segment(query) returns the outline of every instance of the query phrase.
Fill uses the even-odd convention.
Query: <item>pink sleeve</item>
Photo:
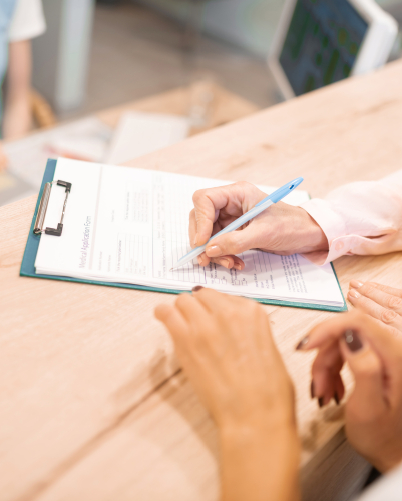
[[[317,264],[322,265],[332,261],[343,255],[378,255],[402,250],[402,170],[377,181],[358,182],[345,185],[329,193],[325,199],[313,199],[301,205],[321,227],[328,238],[329,252],[316,252],[305,254],[305,257]]]

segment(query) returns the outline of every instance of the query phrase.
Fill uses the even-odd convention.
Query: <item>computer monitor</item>
[[[338,81],[353,75],[364,74],[382,65],[387,61],[398,31],[398,26],[395,20],[381,9],[373,0],[287,0],[268,61],[274,76],[285,98],[298,96]]]

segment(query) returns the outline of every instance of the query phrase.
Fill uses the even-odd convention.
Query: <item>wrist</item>
[[[298,436],[296,424],[294,419],[273,420],[269,418],[266,419],[262,417],[259,419],[251,419],[244,422],[228,420],[219,426],[219,432],[222,443],[228,442],[232,443],[235,442],[245,445],[253,441],[257,438],[265,437],[271,441],[273,437],[280,437],[281,440],[286,437],[294,439]]]
[[[299,472],[301,453],[301,447],[294,422],[282,423],[263,418],[259,420],[252,419],[246,423],[227,423],[220,428],[220,444],[222,464],[221,470],[222,484],[222,500],[241,501],[245,499],[252,501],[260,501],[264,499],[279,499],[285,501],[294,501],[300,499]]]
[[[308,252],[329,251],[329,244],[326,235],[319,224],[315,220],[305,209],[301,208],[300,207],[300,211],[302,211],[302,215],[303,223],[301,226],[301,230],[303,234],[302,241],[306,243],[305,248],[301,252]]]

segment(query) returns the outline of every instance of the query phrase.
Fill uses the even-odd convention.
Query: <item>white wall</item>
[[[208,0],[204,12],[204,28],[206,32],[221,39],[237,45],[262,57],[266,56],[277,26],[284,0]],[[151,6],[178,19],[185,20],[188,4],[187,0],[139,0],[138,3]],[[376,0],[380,5],[387,6],[402,3],[402,0]]]
[[[68,111],[79,107],[83,102],[85,97],[89,50],[91,35],[94,6],[95,0],[42,0],[47,25],[47,29],[44,35],[33,40],[33,83],[36,89],[44,95],[58,112]]]

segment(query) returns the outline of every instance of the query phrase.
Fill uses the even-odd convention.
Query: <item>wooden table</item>
[[[1,333],[0,364],[0,498],[10,500],[72,500],[205,501],[218,499],[218,453],[216,428],[177,365],[170,340],[164,329],[153,317],[154,306],[161,302],[174,302],[174,296],[106,287],[18,277],[19,269],[35,202],[33,197],[0,209],[0,327]],[[314,196],[323,196],[331,189],[345,182],[377,179],[402,167],[402,62],[397,62],[369,76],[352,79],[277,106],[131,162],[135,166],[196,175],[277,185],[302,174],[305,178],[304,188]],[[322,410],[308,397],[312,356],[294,352],[294,345],[314,324],[335,314],[310,310],[265,306],[272,322],[276,339],[296,386],[298,421],[303,444],[302,475],[305,500],[344,500],[360,483],[367,464],[349,449],[342,431],[342,408],[332,404]],[[334,262],[344,293],[351,278],[372,279],[400,287],[401,253],[375,257],[344,257]]]
[[[181,87],[163,93],[120,105],[97,113],[97,117],[111,127],[115,128],[122,114],[128,111],[135,111],[161,113],[167,113],[187,116],[191,100],[191,87]],[[214,93],[210,119],[205,129],[214,128],[238,119],[243,118],[259,110],[257,106],[249,101],[216,84],[211,87]],[[192,129],[189,134],[194,135],[200,131]]]

